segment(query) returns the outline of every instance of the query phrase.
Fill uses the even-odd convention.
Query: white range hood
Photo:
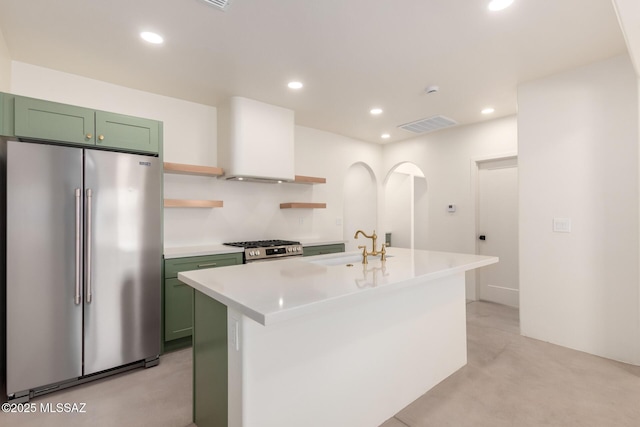
[[[218,108],[218,165],[224,169],[226,179],[268,182],[291,181],[295,180],[294,167],[294,111],[242,97],[232,97],[228,102]]]

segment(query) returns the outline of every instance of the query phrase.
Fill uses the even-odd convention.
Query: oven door
[[[278,255],[271,256],[267,258],[255,259],[254,260],[248,259],[250,260],[245,259],[245,264],[254,263],[265,262],[296,258],[304,256],[301,254],[286,254],[288,255],[284,255],[276,256]]]

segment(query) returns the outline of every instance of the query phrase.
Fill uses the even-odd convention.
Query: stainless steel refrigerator
[[[6,170],[6,281],[6,389],[8,397],[25,399],[97,375],[113,368],[131,364],[156,365],[160,353],[161,231],[161,165],[158,157],[25,142],[1,141]]]

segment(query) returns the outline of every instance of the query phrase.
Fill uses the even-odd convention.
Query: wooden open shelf
[[[220,176],[224,174],[224,169],[217,167],[203,166],[184,164],[176,163],[164,162],[164,172],[167,173],[193,175],[210,176],[215,177]]]
[[[294,202],[290,202],[288,203],[281,203],[280,205],[280,209],[322,209],[326,208],[326,203],[316,203]]]
[[[293,183],[304,184],[325,184],[326,182],[326,178],[318,177],[303,176],[299,175],[295,175],[295,179],[294,179]]]
[[[205,200],[194,200],[172,199],[164,199],[164,207],[187,208],[219,208],[223,207],[223,201]]]

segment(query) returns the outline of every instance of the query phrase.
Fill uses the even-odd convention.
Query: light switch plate
[[[572,222],[570,218],[553,218],[553,231],[555,232],[559,232],[570,233],[572,230]]]

